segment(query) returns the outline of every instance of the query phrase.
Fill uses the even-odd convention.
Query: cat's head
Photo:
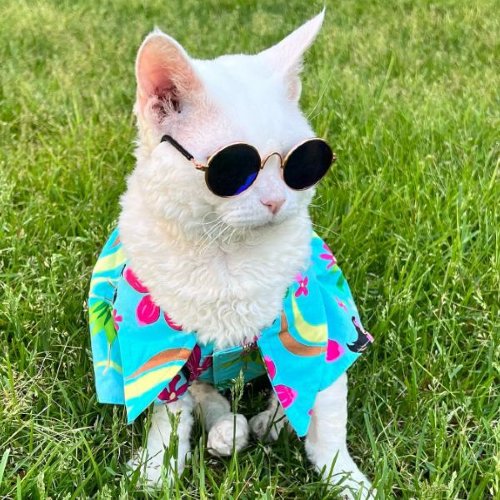
[[[305,216],[314,190],[293,191],[283,182],[278,154],[271,156],[251,187],[240,195],[230,198],[222,198],[212,194],[206,185],[203,174],[167,142],[160,142],[163,134],[169,134],[200,162],[206,162],[208,157],[223,146],[240,141],[255,146],[262,158],[277,151],[283,158],[290,149],[302,141],[315,136],[311,127],[299,108],[301,85],[299,76],[304,53],[314,40],[323,22],[324,11],[275,45],[255,55],[225,55],[212,60],[199,60],[191,58],[177,41],[158,30],[147,36],[139,50],[136,63],[137,95],[135,110],[138,121],[137,167],[130,181],[138,183],[152,210],[164,217],[178,222],[182,227],[203,232],[212,231],[211,237],[228,233],[228,229],[243,233],[262,227],[277,224],[296,216]]]

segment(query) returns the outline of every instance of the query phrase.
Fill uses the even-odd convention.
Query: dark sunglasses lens
[[[211,191],[216,195],[224,197],[233,196],[241,193],[251,186],[258,174],[260,167],[260,157],[256,149],[249,145],[243,144],[234,144],[223,149],[214,155],[210,160],[206,174],[206,182]]]
[[[308,188],[319,182],[329,169],[334,159],[333,153],[329,145],[325,141],[314,139],[304,143],[299,146],[289,155],[283,173],[285,182],[291,189],[300,190]]]

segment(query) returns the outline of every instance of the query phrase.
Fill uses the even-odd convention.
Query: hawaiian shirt
[[[295,278],[284,295],[281,314],[250,343],[220,350],[209,344],[197,343],[196,332],[185,331],[169,317],[168,313],[159,307],[128,264],[116,229],[106,243],[93,271],[88,306],[96,389],[99,402],[125,405],[129,422],[133,421],[152,403],[175,401],[185,394],[190,383],[197,379],[211,383],[220,388],[228,387],[241,374],[248,381],[263,374],[267,375],[290,423],[299,436],[307,435],[316,395],[329,386],[348,369],[374,339],[363,328],[349,287],[329,247],[313,232],[311,239],[311,257],[307,268]]]

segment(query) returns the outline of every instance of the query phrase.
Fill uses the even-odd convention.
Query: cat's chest
[[[309,247],[306,241],[286,244],[278,247],[269,246],[247,249],[231,255],[220,253],[210,256],[201,257],[193,252],[163,252],[163,258],[153,253],[142,257],[138,271],[143,277],[156,303],[177,323],[187,331],[195,331],[200,343],[215,342],[218,347],[227,347],[251,341],[264,328],[272,323],[280,313],[285,293],[299,271],[308,259]]]

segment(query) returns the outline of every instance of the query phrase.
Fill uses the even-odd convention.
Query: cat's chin
[[[202,243],[203,246],[212,246],[215,244],[226,249],[232,245],[238,245],[244,243],[256,242],[263,236],[267,234],[275,228],[281,227],[285,221],[290,220],[286,218],[282,219],[275,218],[271,220],[259,221],[235,221],[219,223],[216,230],[215,225],[211,227],[205,228],[198,238]]]
[[[267,228],[280,225],[291,218],[289,214],[283,216],[279,215],[253,219],[241,217],[224,217],[222,218],[225,224],[235,230],[244,232],[253,231],[258,231]]]
[[[274,227],[282,225],[282,224],[289,219],[275,218],[270,220],[258,221],[237,221],[228,223],[227,225],[232,228],[234,232],[239,234],[242,236],[253,234],[257,234],[261,232],[269,230]]]

